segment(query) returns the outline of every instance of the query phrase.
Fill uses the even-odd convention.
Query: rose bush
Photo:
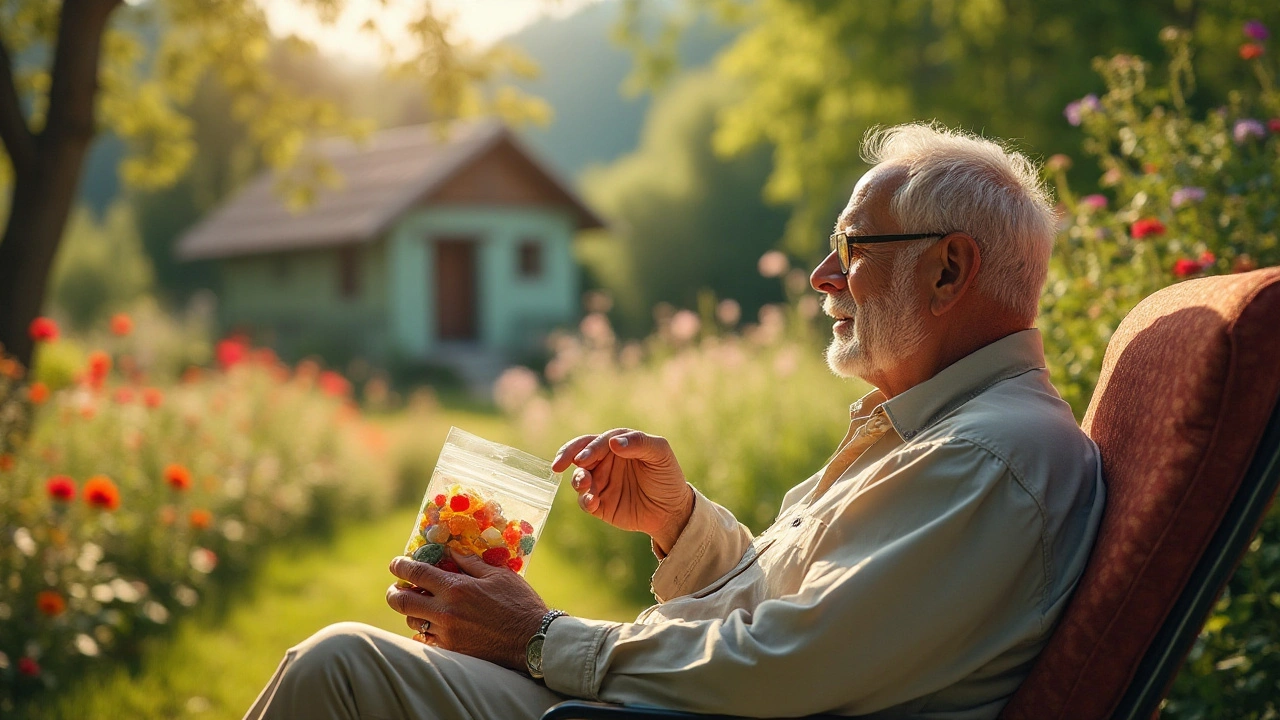
[[[54,389],[28,379],[23,368],[0,352],[0,715],[7,715],[41,693],[70,682],[97,659],[130,657],[142,639],[245,574],[265,543],[293,535],[326,531],[339,516],[367,515],[389,505],[394,465],[386,461],[380,432],[365,423],[351,401],[347,381],[308,362],[290,369],[268,352],[232,338],[218,345],[219,367],[189,369],[182,381],[153,385],[144,363],[131,352],[128,338],[134,327],[129,317],[111,319],[112,351],[91,351],[73,383]],[[42,317],[30,331],[42,343],[62,344],[56,324]]]

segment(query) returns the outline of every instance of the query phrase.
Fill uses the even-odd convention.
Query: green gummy
[[[532,552],[535,542],[534,536],[526,535],[520,539],[520,549],[522,555],[528,555]]]
[[[423,546],[416,551],[413,556],[414,560],[421,562],[432,564],[436,564],[443,558],[445,549],[443,545],[431,543]]]

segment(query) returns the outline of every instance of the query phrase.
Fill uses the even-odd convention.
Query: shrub
[[[1255,20],[1245,25],[1239,57],[1258,81],[1232,91],[1225,106],[1197,115],[1190,101],[1195,81],[1188,33],[1172,28],[1161,33],[1170,55],[1167,76],[1153,81],[1150,65],[1137,57],[1118,56],[1096,64],[1108,88],[1102,97],[1088,97],[1068,107],[1067,116],[1086,130],[1085,151],[1100,163],[1103,192],[1078,198],[1064,182],[1069,159],[1052,157],[1047,166],[1056,179],[1067,216],[1052,265],[1041,318],[1055,383],[1081,416],[1096,383],[1105,346],[1123,316],[1146,295],[1187,277],[1241,271],[1280,263],[1280,210],[1276,206],[1280,169],[1280,96],[1273,83],[1278,67],[1273,49],[1266,46],[1267,29]],[[1280,513],[1274,508],[1202,631],[1164,707],[1164,718],[1268,718],[1280,712]]]

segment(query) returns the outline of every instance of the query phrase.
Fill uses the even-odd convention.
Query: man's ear
[[[930,308],[935,316],[940,316],[951,310],[969,290],[981,266],[981,252],[975,239],[966,233],[956,232],[946,236],[939,241],[933,250],[936,264],[935,280],[931,290]]]

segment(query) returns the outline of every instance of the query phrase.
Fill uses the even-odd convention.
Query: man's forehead
[[[874,166],[861,177],[856,184],[846,206],[837,219],[836,232],[860,231],[869,225],[877,225],[877,220],[884,221],[884,217],[874,217],[887,214],[889,202],[893,193],[905,179],[906,172],[904,168]]]

